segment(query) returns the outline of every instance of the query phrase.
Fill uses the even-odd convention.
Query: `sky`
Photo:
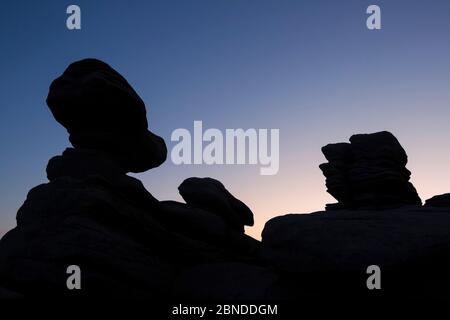
[[[181,200],[176,187],[186,178],[209,176],[220,180],[237,197],[245,202],[255,213],[255,226],[247,229],[247,233],[258,239],[266,221],[275,216],[291,213],[307,213],[321,210],[334,199],[326,193],[325,180],[317,165],[325,161],[320,148],[328,143],[347,141],[352,134],[389,130],[398,138],[408,154],[412,180],[422,199],[450,191],[450,146],[450,59],[450,2],[445,0],[345,1],[253,0],[83,1],[20,1],[2,1],[0,13],[1,48],[0,53],[0,236],[15,225],[15,216],[29,189],[47,181],[45,171],[48,160],[69,146],[67,132],[52,117],[45,103],[50,82],[62,73],[69,63],[87,57],[98,58],[108,63],[125,77],[146,103],[150,129],[164,138],[170,151],[176,143],[170,141],[171,133],[178,128],[193,130],[193,120],[202,120],[204,128],[278,128],[280,132],[280,166],[278,174],[266,177],[259,174],[260,165],[174,165],[169,158],[162,166],[136,175],[153,195],[161,200]],[[71,3],[81,7],[81,30],[68,30],[66,9]],[[368,30],[366,9],[371,3],[381,7],[381,30]]]

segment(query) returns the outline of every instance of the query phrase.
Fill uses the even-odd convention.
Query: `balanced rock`
[[[350,143],[343,143],[329,144],[321,149],[328,162],[319,166],[326,178],[327,191],[338,200],[338,204],[327,204],[327,210],[368,208],[375,209],[391,208],[406,205],[421,205],[421,201],[414,187],[409,181],[411,172],[406,169],[407,159],[406,153],[398,141],[391,133],[385,131],[371,134],[361,134],[353,135],[350,139]]]
[[[106,63],[95,59],[85,59],[70,64],[62,75],[53,81],[50,87],[47,99],[47,103],[55,119],[66,128],[70,135],[69,140],[75,148],[100,150],[109,153],[119,162],[126,172],[142,172],[161,164],[166,160],[167,150],[163,139],[149,131],[146,115],[146,109],[143,101],[124,78]]]
[[[233,196],[224,186],[221,182],[211,178],[201,178],[193,177],[185,180],[179,187],[179,192],[188,205],[209,211],[223,218],[231,226],[243,232],[244,230],[244,225],[252,226],[254,222],[252,211],[241,201]]]

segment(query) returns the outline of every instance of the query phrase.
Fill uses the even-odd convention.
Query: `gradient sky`
[[[189,176],[210,176],[221,180],[231,192],[248,204],[254,210],[256,225],[247,232],[258,238],[265,222],[273,216],[294,212],[306,213],[323,209],[325,203],[334,201],[326,192],[324,178],[317,166],[325,160],[319,148],[327,143],[345,141],[353,134],[388,130],[395,134],[408,153],[412,180],[423,200],[440,193],[450,192],[450,127],[450,1],[362,1],[199,0],[161,1],[2,1],[0,13],[1,50],[0,103],[0,236],[15,225],[15,215],[31,187],[46,182],[45,169],[48,159],[60,153],[69,145],[66,130],[54,121],[45,104],[49,84],[71,62],[88,56],[104,60],[126,77],[146,103],[150,128],[165,138],[170,149],[175,144],[170,141],[171,132],[178,127],[192,129],[194,120],[202,120],[205,128],[280,128],[280,172],[274,176],[259,176],[259,166],[174,166],[170,160],[160,167],[138,175],[149,191],[159,199],[180,199],[176,186]],[[80,5],[82,13],[82,31],[69,31],[66,27],[66,9],[69,4]],[[365,27],[366,9],[371,4],[378,4],[382,11],[382,30],[370,31]]]

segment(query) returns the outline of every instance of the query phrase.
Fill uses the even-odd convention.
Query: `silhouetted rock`
[[[210,178],[195,178],[193,177],[185,180],[179,187],[179,191],[186,203],[194,207],[204,209],[220,216],[232,226],[238,230],[244,232],[244,225],[252,226],[254,222],[253,219],[253,213],[243,202],[237,199],[225,188],[221,182]]]
[[[140,181],[125,174],[130,171],[138,172],[160,165],[166,157],[166,148],[163,140],[148,131],[144,104],[124,78],[103,62],[91,58],[71,64],[60,78],[52,83],[47,101],[56,119],[67,128],[74,148],[67,148],[62,155],[51,158],[46,169],[49,182],[32,189],[17,214],[17,227],[6,234],[0,242],[0,296],[72,296],[171,298],[175,294],[174,285],[179,292],[195,292],[196,288],[190,287],[189,275],[195,266],[222,263],[240,263],[244,273],[253,268],[260,270],[255,257],[259,249],[259,242],[244,234],[239,227],[253,222],[252,212],[243,203],[232,196],[219,181],[211,179],[188,179],[179,187],[188,204],[171,201],[160,202],[148,192]],[[71,265],[79,265],[82,273],[82,290],[67,290],[67,267]],[[249,296],[249,289],[236,286],[235,290],[242,290],[242,296]],[[173,283],[177,279],[185,279],[184,285]]]
[[[66,128],[70,135],[69,139],[75,148],[79,148],[100,150],[108,153],[115,158],[126,172],[141,172],[158,166],[165,161],[167,152],[164,140],[147,129],[146,109],[144,103],[134,90],[120,74],[104,62],[94,59],[86,59],[72,63],[61,76],[52,82],[47,99],[47,103],[56,120]]]
[[[373,297],[373,292],[367,288],[365,280],[369,277],[366,271],[369,266],[375,265],[381,268],[382,297],[393,298],[449,297],[448,290],[450,279],[448,272],[450,265],[450,208],[433,208],[432,205],[444,207],[448,204],[448,195],[437,196],[427,201],[427,206],[423,207],[414,187],[409,182],[410,172],[406,169],[407,155],[395,137],[386,131],[373,134],[352,136],[349,143],[340,143],[327,145],[321,149],[329,162],[319,166],[325,175],[328,192],[338,200],[339,204],[327,205],[327,209],[341,209],[337,211],[326,211],[309,214],[291,214],[274,218],[267,222],[263,230],[260,258],[278,271],[280,277],[278,283],[283,289],[284,295],[291,298],[318,297],[334,299],[338,296],[345,299],[367,297]]]
[[[438,195],[434,196],[431,198],[425,201],[425,206],[430,207],[450,207],[450,193],[445,193],[447,194]]]
[[[227,251],[236,255],[241,255],[241,259],[248,260],[258,249],[260,243],[229,224],[227,220],[213,212],[187,204],[174,201],[160,201],[162,213],[159,217],[159,220],[164,222],[170,226],[170,230],[174,231],[187,237],[193,239],[206,242],[219,247],[225,252]]]
[[[326,178],[327,191],[340,203],[327,205],[327,210],[368,208],[375,209],[391,208],[407,205],[421,205],[421,201],[413,185],[409,182],[410,172],[405,167],[407,160],[406,153],[396,138],[390,132],[377,132],[379,133],[353,135],[350,139],[350,143],[344,143],[330,144],[322,148],[323,153],[329,162],[319,165]]]
[[[65,295],[78,293],[74,291],[68,291],[65,284],[67,278],[66,269],[71,264],[79,265],[83,273],[83,290],[77,294],[126,297],[131,296],[162,297],[169,295],[169,288],[175,272],[181,265],[211,259],[218,256],[216,248],[207,248],[204,243],[189,241],[177,234],[171,232],[157,220],[157,213],[161,212],[158,201],[147,192],[140,181],[129,176],[116,174],[122,168],[113,166],[110,159],[103,154],[68,149],[62,156],[51,160],[48,167],[50,182],[33,188],[29,193],[26,201],[17,214],[17,227],[5,235],[0,244],[0,282],[27,296],[54,294]],[[85,167],[77,167],[75,158]],[[83,168],[90,168],[83,174]],[[93,165],[87,165],[91,160]]]
[[[340,202],[326,208],[343,210],[319,212],[307,215],[287,215],[274,218],[265,224],[261,243],[244,234],[244,225],[253,225],[253,213],[244,203],[233,196],[220,181],[209,178],[188,178],[178,188],[185,202],[159,201],[146,190],[141,182],[125,173],[143,171],[161,164],[166,156],[165,142],[161,138],[149,132],[144,104],[124,78],[103,62],[91,58],[71,64],[61,77],[52,83],[47,102],[56,119],[67,128],[73,146],[49,161],[47,168],[48,182],[32,189],[17,214],[17,227],[6,234],[0,242],[0,298],[66,296],[171,299],[278,299],[326,296],[332,299],[364,296],[370,294],[366,285],[368,265],[376,265],[381,268],[383,293],[395,297],[448,297],[450,258],[450,194],[432,197],[423,208],[415,189],[409,181],[410,173],[406,168],[407,155],[395,137],[387,132],[351,136],[350,143],[327,144],[322,150],[329,163],[319,165],[325,175],[328,191]],[[67,290],[67,268],[70,264],[81,267],[82,290]]]
[[[382,295],[403,296],[448,296],[450,257],[450,212],[448,208],[442,209],[411,206],[394,209],[376,211],[370,210],[353,210],[325,211],[308,214],[291,214],[274,218],[268,221],[263,229],[261,256],[267,263],[279,270],[288,285],[284,289],[289,290],[291,297],[300,296],[354,295],[369,294],[365,282],[368,277],[366,270],[369,265],[378,265],[381,269]]]

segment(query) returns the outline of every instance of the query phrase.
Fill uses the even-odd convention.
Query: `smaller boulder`
[[[210,178],[201,178],[194,177],[184,180],[178,189],[180,194],[188,205],[208,211],[221,217],[234,229],[244,232],[244,225],[252,226],[254,223],[252,211],[241,201],[233,196],[224,186],[220,181]]]

